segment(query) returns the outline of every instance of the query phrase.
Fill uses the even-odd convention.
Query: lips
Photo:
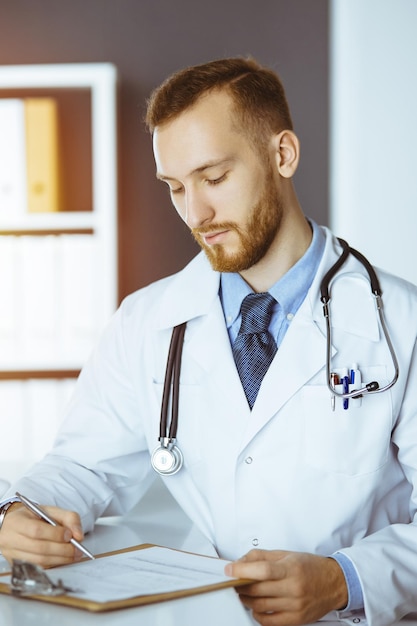
[[[213,233],[199,234],[207,245],[214,245],[222,242],[228,231],[227,230],[224,230]]]

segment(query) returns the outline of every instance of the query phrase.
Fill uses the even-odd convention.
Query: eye
[[[183,187],[181,186],[182,187],[174,188],[169,187],[169,192],[171,196],[179,194],[183,192]]]
[[[210,185],[216,185],[224,181],[227,177],[227,173],[224,173],[223,175],[217,178],[213,179],[207,179],[207,183]]]

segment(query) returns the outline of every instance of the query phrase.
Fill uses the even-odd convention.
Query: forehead
[[[225,92],[212,92],[198,99],[196,104],[179,115],[171,121],[155,129],[153,139],[153,146],[158,175],[176,177],[176,173],[180,168],[184,172],[195,170],[203,163],[228,157],[249,149],[249,143],[242,133],[239,133],[234,122],[234,112],[232,98]]]

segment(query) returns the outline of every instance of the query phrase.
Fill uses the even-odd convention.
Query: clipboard
[[[17,597],[41,601],[85,610],[97,613],[156,603],[200,594],[231,587],[236,587],[252,582],[245,579],[228,579],[209,583],[195,584],[177,589],[136,595],[130,595],[121,599],[98,600],[88,597],[89,593],[82,589],[73,589],[69,592],[58,595],[49,595],[26,593]],[[85,563],[91,569],[96,562],[101,565],[100,560],[119,555],[133,555],[139,551],[157,548],[158,558],[163,557],[174,562],[178,560],[180,570],[185,559],[188,563],[197,557],[196,563],[204,563],[211,568],[216,561],[216,568],[224,565],[228,562],[214,557],[205,556],[150,544],[141,544],[124,549],[108,552],[97,555],[95,560],[83,559],[78,563],[48,569],[48,576],[54,579],[54,571],[59,571],[59,578],[63,577],[65,583],[65,571],[69,572],[71,568],[73,576],[81,572],[81,568]],[[0,574],[0,593],[14,595],[10,586],[11,572]],[[147,575],[147,570],[142,570],[139,565],[136,574]],[[164,568],[164,564],[160,560],[159,567]],[[199,571],[197,568],[194,572],[198,578]],[[139,560],[146,554],[141,552]],[[114,559],[106,563],[112,563],[118,560]],[[8,582],[2,582],[2,579],[6,578]]]

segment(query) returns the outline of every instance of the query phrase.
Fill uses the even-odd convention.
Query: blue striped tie
[[[242,300],[241,309],[242,320],[240,329],[233,345],[233,354],[238,371],[250,408],[252,409],[264,376],[270,365],[277,350],[276,344],[268,329],[274,305],[277,301],[268,293],[251,293]]]

